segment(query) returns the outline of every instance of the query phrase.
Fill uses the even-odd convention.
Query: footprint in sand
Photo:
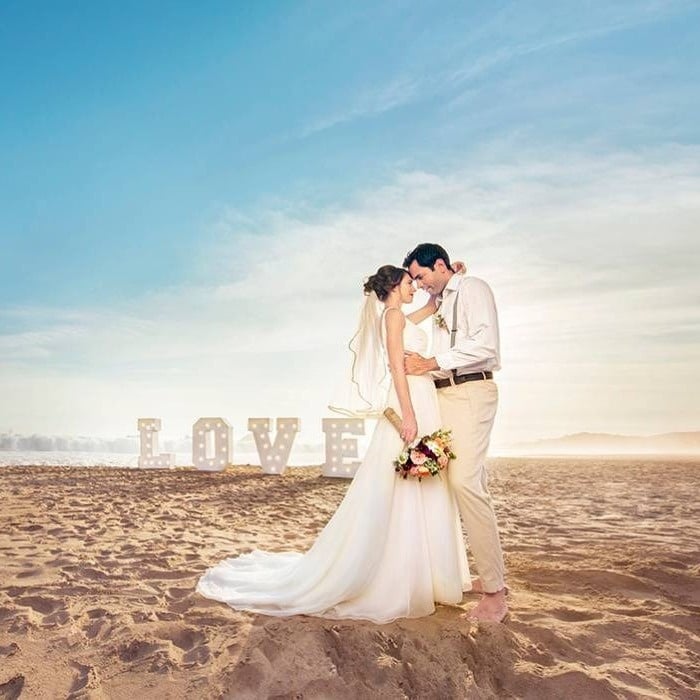
[[[115,620],[115,614],[104,608],[97,607],[86,611],[83,615],[87,617],[89,622],[82,627],[89,638],[93,638],[98,635],[101,631],[108,628],[109,633],[114,628]]]
[[[132,662],[141,660],[153,656],[155,653],[164,649],[165,645],[144,639],[134,639],[121,647],[118,655],[121,660],[127,662]]]
[[[188,578],[192,577],[192,573],[188,571],[170,570],[149,570],[147,569],[140,572],[140,576],[144,579],[154,580],[152,579],[165,580]]]
[[[15,700],[20,697],[24,686],[25,680],[24,676],[20,674],[12,678],[4,683],[0,684],[0,699],[5,700]]]
[[[186,664],[204,664],[208,662],[211,657],[211,655],[206,636],[198,630],[184,629],[171,636],[171,642],[183,652],[183,662]]]
[[[196,664],[206,664],[211,658],[211,652],[208,645],[208,640],[205,634],[197,629],[185,628],[176,625],[172,626],[163,626],[155,632],[156,636],[162,639],[170,641],[182,654],[182,662],[189,665]]]
[[[16,574],[16,579],[23,579],[30,578],[43,575],[44,571],[43,567],[31,567],[27,569]]]
[[[49,597],[35,596],[26,596],[15,599],[18,605],[29,607],[36,612],[44,616],[50,615],[61,609],[65,609],[65,605],[61,600]]]
[[[184,664],[189,665],[205,665],[211,660],[211,653],[208,645],[201,645],[203,646],[195,647],[184,654],[183,659]]]
[[[101,683],[98,674],[94,667],[77,663],[72,663],[73,667],[77,669],[78,675],[74,680],[68,696],[68,700],[77,700],[90,697],[92,691],[99,690]]]
[[[17,643],[13,642],[6,646],[0,646],[0,656],[7,657],[12,656],[22,650]]]
[[[170,587],[166,592],[168,597],[175,601],[179,601],[183,599],[189,595],[193,592],[193,588],[189,587],[184,588],[174,587]]]
[[[162,611],[156,611],[155,615],[158,620],[164,622],[168,622],[180,620],[182,619],[182,615],[176,612]]]
[[[105,618],[99,618],[91,622],[83,627],[83,631],[88,639],[93,640],[99,638],[106,638],[113,628],[111,622]]]
[[[548,612],[549,616],[564,622],[580,622],[600,619],[603,617],[602,613],[589,610],[582,610],[571,608],[557,608]]]
[[[99,580],[103,581],[114,577],[109,573],[94,567],[84,566],[82,567],[74,567],[81,576],[83,578],[91,580]]]

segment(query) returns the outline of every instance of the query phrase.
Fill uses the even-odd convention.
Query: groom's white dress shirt
[[[442,300],[438,312],[443,318],[449,330],[440,329],[434,326],[433,339],[433,353],[440,368],[430,374],[435,378],[449,377],[451,370],[456,369],[458,375],[482,371],[494,371],[500,369],[500,353],[498,319],[494,296],[488,284],[479,278],[454,274],[450,279],[438,300]],[[453,322],[455,297],[457,301],[457,330],[454,347],[450,348],[450,334]]]

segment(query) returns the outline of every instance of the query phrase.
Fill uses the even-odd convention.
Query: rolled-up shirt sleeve
[[[435,358],[441,370],[450,370],[458,368],[477,371],[500,369],[499,327],[495,302],[491,288],[482,280],[470,276],[462,281],[457,301],[458,330],[453,348],[435,354]],[[446,316],[447,323],[452,323],[452,309]]]

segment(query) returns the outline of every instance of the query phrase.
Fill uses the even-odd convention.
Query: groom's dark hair
[[[451,265],[448,253],[440,245],[431,243],[422,243],[412,250],[405,258],[403,262],[403,267],[407,269],[413,261],[417,262],[420,267],[428,267],[432,270],[437,260],[442,259],[447,267]]]

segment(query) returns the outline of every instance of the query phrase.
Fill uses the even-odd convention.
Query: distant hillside
[[[647,436],[633,436],[599,433],[577,433],[556,438],[520,443],[512,447],[512,450],[527,454],[700,454],[700,431],[694,432],[678,432]]]

